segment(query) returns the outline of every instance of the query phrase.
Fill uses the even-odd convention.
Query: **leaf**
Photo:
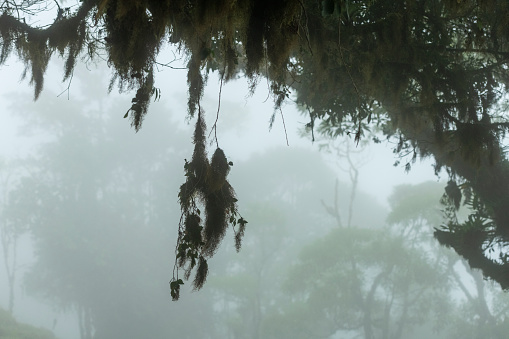
[[[445,191],[447,195],[450,200],[454,205],[457,211],[459,209],[461,200],[462,198],[462,193],[456,182],[453,180],[449,180],[445,189]]]
[[[180,285],[184,284],[182,283],[184,282],[180,279],[176,280],[175,282],[175,280],[170,282],[171,296],[173,301],[177,301],[179,299],[180,295]]]

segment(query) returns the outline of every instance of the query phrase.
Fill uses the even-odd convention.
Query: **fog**
[[[351,135],[332,140],[317,137],[314,143],[303,131],[307,120],[291,102],[285,106],[269,130],[273,106],[263,79],[252,96],[243,78],[223,86],[217,124],[218,143],[233,164],[229,179],[237,194],[239,211],[248,222],[240,253],[235,252],[233,230],[228,231],[221,247],[209,261],[209,277],[202,290],[192,291],[188,281],[177,302],[171,300],[169,283],[173,272],[180,210],[177,194],[184,180],[184,162],[192,156],[193,119],[187,119],[186,70],[162,69],[155,79],[163,98],[151,105],[142,128],[137,134],[124,117],[133,93],[107,93],[110,71],[103,65],[77,68],[70,84],[60,82],[59,64],[50,66],[43,93],[36,103],[26,82],[17,83],[22,68],[13,61],[1,69],[3,80],[1,87],[1,193],[0,338],[118,339],[123,338],[474,338],[503,338],[508,329],[509,299],[496,284],[483,280],[479,271],[473,271],[452,251],[439,245],[432,232],[444,222],[440,199],[444,192],[446,176],[435,175],[431,161],[416,162],[408,173],[404,171],[407,159],[396,158],[389,142],[374,143],[366,135],[357,146]],[[210,74],[203,102],[210,142],[215,142],[213,127],[218,109],[220,85],[216,74]]]

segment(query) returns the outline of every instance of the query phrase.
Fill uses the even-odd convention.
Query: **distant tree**
[[[355,335],[365,338],[397,338],[410,336],[414,338],[445,337],[451,320],[448,314],[454,310],[455,305],[450,296],[454,280],[450,275],[448,257],[453,254],[430,241],[432,225],[441,219],[438,201],[443,186],[433,183],[426,183],[416,186],[406,185],[398,187],[390,198],[391,211],[387,226],[374,228],[365,225],[361,228],[346,227],[340,223],[327,235],[302,249],[296,262],[288,272],[284,286],[288,297],[268,312],[263,324],[264,338],[292,337],[297,338],[332,338]],[[332,206],[326,210],[330,216],[335,217],[337,213],[331,213]]]
[[[501,290],[499,286],[484,279],[480,271],[469,267],[465,260],[458,258],[452,258],[450,266],[452,272],[451,277],[459,295],[463,295],[463,297],[458,303],[458,311],[451,314],[450,323],[449,336],[457,338],[487,338],[502,339],[506,337],[509,326],[508,318],[509,314],[509,299],[507,293]],[[453,264],[458,264],[461,262],[460,268],[464,268],[465,273],[461,271]],[[467,282],[475,287],[468,289]]]
[[[26,227],[7,212],[10,202],[10,194],[16,185],[22,174],[19,168],[15,163],[2,158],[0,164],[2,171],[0,175],[0,186],[2,194],[0,196],[0,215],[2,218],[0,225],[0,245],[2,249],[2,254],[5,271],[5,276],[7,280],[8,291],[8,305],[7,309],[12,316],[15,304],[15,291],[18,275],[19,268],[18,257],[18,245],[20,237],[27,231]]]
[[[358,334],[365,338],[387,338],[416,337],[414,331],[423,326],[431,326],[434,317],[440,318],[450,305],[447,298],[449,286],[445,272],[447,268],[428,247],[430,242],[421,236],[424,220],[418,225],[411,223],[407,215],[399,227],[388,225],[382,228],[353,228],[338,224],[336,228],[301,251],[298,261],[289,272],[285,286],[290,299],[288,303],[274,309],[274,313],[267,317],[265,325],[267,338],[287,337],[304,338],[331,338],[339,335]],[[428,204],[416,203],[423,215],[430,201],[436,206],[436,197],[427,194]],[[411,200],[409,196],[397,198],[405,202]],[[406,210],[392,205],[399,214]],[[427,227],[428,240],[431,230]],[[422,189],[413,189],[422,194]],[[408,210],[411,214],[416,210]]]
[[[283,333],[285,337],[306,338],[325,338],[352,333],[362,334],[363,338],[400,338],[410,336],[415,328],[427,323],[432,315],[443,311],[447,301],[443,297],[448,292],[441,288],[437,288],[443,278],[435,265],[420,254],[418,250],[406,247],[404,239],[389,236],[386,230],[352,229],[336,229],[301,252],[298,263],[289,273],[286,287],[292,301],[266,319],[267,336],[276,338]]]
[[[346,219],[346,227],[351,227],[354,210],[354,204],[358,189],[359,179],[359,170],[368,160],[365,152],[367,144],[365,139],[359,149],[359,141],[355,145],[356,149],[354,151],[354,144],[353,137],[349,135],[340,137],[336,136],[331,138],[330,136],[319,144],[319,149],[335,156],[337,167],[342,171],[347,173],[351,184],[350,195],[348,205],[348,211]],[[340,194],[336,186],[334,206],[328,206],[325,202],[321,201],[328,213],[335,217],[338,225],[343,225],[339,215],[338,206],[338,194]],[[364,158],[359,158],[358,155],[364,152]]]
[[[436,198],[440,193],[441,185],[434,183],[427,183],[416,186],[406,185],[397,187],[390,199],[392,211],[389,215],[388,221],[398,227],[405,227],[409,241],[414,246],[429,254],[433,253],[440,262],[442,269],[447,280],[451,305],[455,310],[446,315],[440,320],[442,331],[447,337],[462,338],[505,338],[508,325],[506,319],[509,314],[509,300],[506,293],[492,283],[484,280],[480,271],[470,268],[465,259],[443,248],[436,248],[436,244],[428,242],[431,230],[430,226],[444,223],[438,220],[445,217],[438,211],[443,211],[444,206],[436,204]],[[469,211],[464,208],[457,214],[459,218],[473,219]],[[448,199],[445,193],[442,200]],[[445,206],[450,211],[450,206]]]
[[[237,258],[228,260],[228,264],[223,270],[215,265],[214,273],[209,284],[209,288],[216,297],[217,309],[216,316],[220,325],[224,330],[224,337],[245,338],[264,338],[260,331],[266,307],[273,300],[279,297],[277,269],[284,266],[281,262],[282,258],[288,258],[288,254],[293,252],[289,237],[288,223],[285,212],[278,208],[281,202],[275,201],[270,203],[266,202],[255,204],[249,204],[247,212],[251,216],[251,220],[257,222],[258,227],[250,232],[250,238],[244,245],[244,250]]]
[[[151,98],[159,98],[160,92],[155,85],[154,71],[157,66],[172,66],[166,62],[159,63],[157,56],[165,43],[178,46],[186,56],[188,75],[188,113],[191,117],[200,110],[200,101],[209,71],[218,71],[221,84],[242,72],[254,88],[261,76],[267,77],[277,113],[294,88],[297,102],[307,109],[311,128],[320,123],[334,135],[352,133],[358,141],[371,124],[379,124],[386,135],[397,140],[396,152],[410,155],[409,165],[418,157],[434,156],[437,171],[445,166],[452,178],[465,179],[486,206],[494,226],[493,233],[505,243],[509,242],[509,166],[502,141],[509,127],[506,112],[507,66],[509,62],[509,4],[505,1],[462,1],[436,0],[413,2],[350,0],[231,1],[85,0],[68,7],[57,2],[39,0],[34,2],[4,1],[0,6],[0,63],[4,64],[13,51],[24,64],[37,98],[43,87],[44,74],[50,58],[55,52],[65,58],[64,81],[71,78],[77,60],[91,61],[104,56],[112,68],[113,76],[110,89],[117,83],[120,90],[137,90],[127,114],[136,130],[140,128]],[[461,233],[443,230],[450,235],[437,237],[442,243],[452,247],[504,287],[509,287],[507,265],[494,263],[481,247],[469,252],[461,251]],[[202,203],[221,207],[221,215],[232,216],[236,206],[230,185],[220,187],[230,193],[228,202],[211,199],[204,184],[200,190],[188,192],[201,197]],[[187,257],[181,254],[182,263],[206,262],[201,248],[194,248]],[[197,221],[195,210],[188,209],[193,199],[182,199],[183,220]],[[219,218],[218,233],[205,239],[213,249],[222,238],[223,218]],[[54,17],[45,25],[38,25],[34,15],[40,8]],[[191,161],[190,181],[199,176],[196,172],[199,160]],[[179,243],[191,248],[201,246],[181,238]],[[206,215],[199,219],[198,226],[208,229]],[[206,264],[197,266],[201,277],[206,276]],[[490,226],[476,235],[483,242]],[[241,219],[233,217],[230,222],[235,225]],[[226,160],[219,150],[216,159]],[[201,156],[202,166],[208,163]],[[229,168],[224,166],[223,177]]]

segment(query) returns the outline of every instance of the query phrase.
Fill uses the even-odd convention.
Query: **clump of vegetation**
[[[0,338],[11,339],[57,339],[51,331],[24,324],[21,324],[16,321],[10,313],[0,308]]]
[[[176,259],[173,278],[170,283],[172,299],[177,300],[180,294],[180,286],[183,282],[178,275],[179,268],[185,268],[185,279],[189,278],[192,270],[196,267],[196,272],[193,284],[194,289],[200,289],[205,282],[208,274],[208,266],[207,259],[214,254],[225,234],[229,223],[234,227],[236,247],[239,250],[247,221],[238,214],[235,193],[227,178],[228,174],[233,163],[228,161],[222,149],[217,147],[211,159],[207,158],[205,133],[206,127],[202,116],[203,112],[200,108],[194,134],[194,150],[191,162],[186,160],[185,167],[186,182],[180,187],[179,200],[182,212],[176,249]],[[205,209],[204,217],[200,209],[203,205]]]

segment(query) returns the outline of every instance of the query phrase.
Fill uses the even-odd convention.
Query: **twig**
[[[310,109],[309,106],[306,105],[306,110],[307,108],[310,117],[310,121],[309,126],[311,130],[312,142],[316,141],[315,140],[314,131],[314,119],[313,114]]]
[[[222,90],[225,72],[226,70],[226,63],[225,63],[222,74],[221,75],[219,93],[218,101],[218,105],[215,122],[214,123],[209,134],[209,138],[213,130],[214,131],[214,135],[216,143],[216,147],[219,148],[217,134],[217,124],[219,116],[221,103]]]
[[[310,43],[309,33],[308,24],[308,19],[307,12],[304,5],[302,0],[299,0],[299,2],[301,6],[304,13],[306,19],[305,34],[306,39],[310,53],[313,55],[313,52]]]
[[[288,147],[289,145],[289,144],[287,132],[285,124],[284,116],[282,110],[280,106],[279,109],[282,119],[284,129],[285,133],[286,140],[287,144]]]
[[[352,76],[348,66],[345,62],[343,56],[341,44],[341,21],[339,21],[338,28],[338,44],[340,56],[342,62],[345,66],[345,68],[354,88],[357,95],[359,111],[359,115],[360,115],[361,107],[361,102],[360,93],[356,84]],[[362,120],[359,116],[359,123],[357,132],[355,134],[355,139],[354,139],[357,143],[357,147],[360,140],[361,134],[361,124]]]
[[[176,60],[173,60],[168,63],[164,64],[159,62],[155,62],[155,64],[163,67],[167,67],[172,69],[181,70],[185,70],[188,68],[186,67],[175,67],[169,64]]]
[[[59,94],[56,96],[59,97],[64,93],[67,91],[67,100],[69,100],[70,87],[72,82],[74,70],[73,72],[72,70],[71,74],[67,88]]]
[[[271,93],[271,90],[269,81],[269,77],[268,62],[267,50],[265,48],[264,52],[265,62],[265,73],[267,84],[267,89],[268,91],[267,96],[263,102],[263,103],[267,102],[270,97]]]

